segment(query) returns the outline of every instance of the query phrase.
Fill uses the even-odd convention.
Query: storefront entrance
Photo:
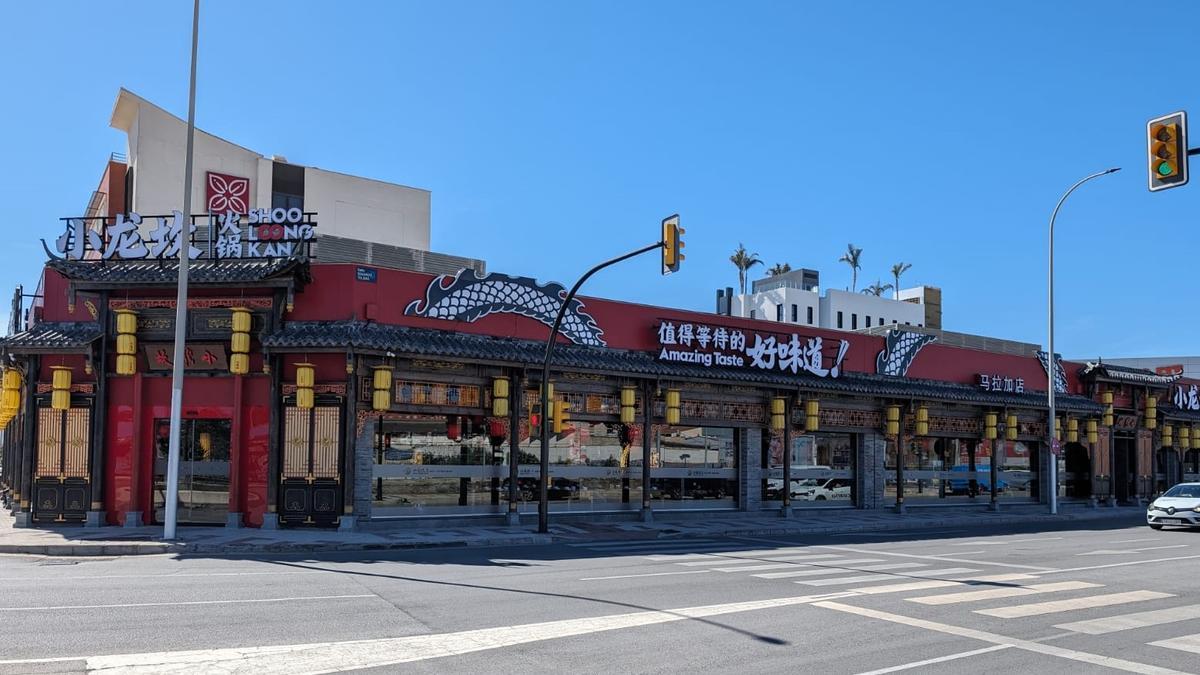
[[[224,525],[227,518],[229,499],[231,419],[183,419],[181,423],[181,432],[177,522],[184,524]],[[168,419],[156,419],[155,425],[154,521],[162,524],[165,515],[167,466],[170,436],[170,424]]]
[[[1182,466],[1178,452],[1173,448],[1162,448],[1158,450],[1156,458],[1155,489],[1157,493],[1162,493],[1174,485],[1182,481]]]
[[[1114,440],[1114,465],[1113,469],[1115,493],[1116,498],[1120,503],[1128,502],[1136,492],[1135,482],[1137,474],[1136,457],[1136,447],[1134,438],[1130,436],[1117,436]]]

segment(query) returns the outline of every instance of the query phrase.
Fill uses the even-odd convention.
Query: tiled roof
[[[34,353],[50,351],[78,351],[101,337],[102,333],[100,325],[95,322],[40,322],[28,330],[0,339],[0,349],[20,353]]]
[[[1167,375],[1160,375],[1150,370],[1110,364],[1098,363],[1089,363],[1080,370],[1080,375],[1095,377],[1130,383],[1166,386],[1173,383],[1181,378],[1183,374]]]
[[[47,266],[74,281],[102,284],[176,284],[178,277],[179,260],[170,259],[106,261],[72,261],[58,259],[47,262]],[[285,277],[305,267],[307,263],[295,258],[271,258],[273,259],[195,260],[189,264],[189,283],[206,284],[227,284],[260,282],[268,279]]]
[[[997,406],[1045,408],[1045,393],[986,392],[973,386],[938,381],[891,377],[859,373],[845,373],[839,378],[822,378],[811,375],[748,369],[709,368],[698,364],[658,361],[653,353],[561,344],[555,348],[554,367],[636,376],[747,383],[800,388],[812,391],[903,398],[916,398]],[[285,322],[280,330],[263,338],[263,346],[271,350],[306,349],[352,349],[449,359],[462,359],[532,366],[540,365],[544,356],[544,343],[534,341],[358,322]],[[1058,395],[1056,405],[1066,411],[1099,414],[1103,407],[1085,397],[1072,395]]]

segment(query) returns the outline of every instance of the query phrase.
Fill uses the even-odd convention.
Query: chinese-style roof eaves
[[[62,352],[78,352],[88,349],[91,343],[100,338],[102,334],[101,326],[95,322],[41,322],[29,329],[4,338],[0,338],[0,349],[14,353],[28,354]]]
[[[1166,387],[1181,379],[1182,374],[1166,375],[1159,375],[1150,370],[1100,363],[1089,363],[1079,370],[1081,376],[1123,383],[1137,384]]]
[[[695,364],[658,361],[652,353],[561,344],[555,350],[555,367],[601,373],[669,379],[749,383],[815,392],[952,402],[1000,407],[1045,408],[1045,395],[1040,393],[984,392],[972,386],[937,381],[890,377],[858,373],[845,373],[839,378],[822,378],[811,375],[748,369],[714,369]],[[391,352],[398,355],[458,359],[489,363],[518,364],[529,367],[541,364],[545,346],[541,342],[360,322],[286,322],[280,330],[262,339],[267,350],[314,349],[343,351],[349,349],[379,353]],[[1100,405],[1083,396],[1059,395],[1057,406],[1071,412],[1100,414]]]
[[[131,285],[148,286],[174,286],[178,283],[179,260],[95,261],[58,260],[47,261],[47,267],[60,273],[80,288],[93,288]],[[235,260],[193,260],[188,267],[189,284],[220,285],[245,284],[249,283],[284,286],[292,282],[295,275],[305,274],[306,262],[296,258],[274,258],[270,259]]]

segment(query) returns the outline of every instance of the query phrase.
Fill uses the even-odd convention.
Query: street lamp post
[[[1049,508],[1051,514],[1057,514],[1058,509],[1057,494],[1057,455],[1055,451],[1057,440],[1055,436],[1055,380],[1057,365],[1054,346],[1054,226],[1056,217],[1062,205],[1070,194],[1086,182],[1099,177],[1119,171],[1119,166],[1092,174],[1078,181],[1065,192],[1054,208],[1049,223],[1048,306],[1048,327],[1047,364],[1048,382],[1047,391],[1048,413],[1048,446],[1050,453],[1049,485],[1050,489]]]

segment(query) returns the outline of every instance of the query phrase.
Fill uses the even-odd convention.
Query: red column
[[[237,373],[233,378],[233,392],[230,451],[229,502],[228,508],[230,513],[240,513],[239,525],[244,523],[244,511],[243,506],[246,502],[244,492],[243,469],[242,465],[245,460],[245,456],[243,440],[243,376]]]
[[[144,423],[143,416],[143,374],[139,371],[134,373],[132,398],[133,418],[131,440],[129,475],[130,486],[129,511],[145,510],[142,503],[142,493],[140,481],[143,459],[142,446],[144,442],[142,428]],[[146,470],[152,474],[152,467]]]

